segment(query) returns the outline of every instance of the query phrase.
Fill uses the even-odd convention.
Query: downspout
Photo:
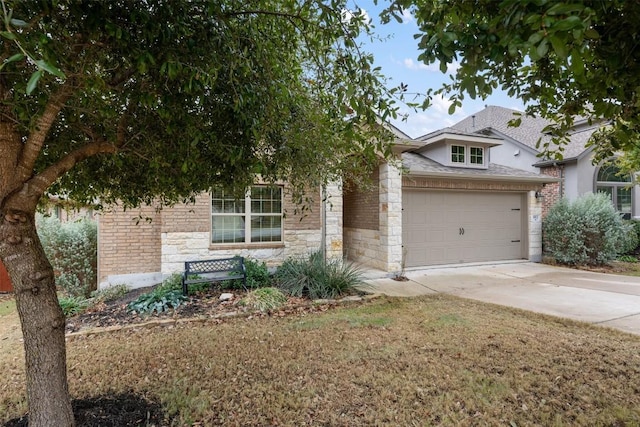
[[[327,219],[326,210],[326,197],[327,199],[326,190],[326,185],[322,183],[321,194],[321,251],[324,264],[326,264],[327,259],[326,248],[326,223]]]

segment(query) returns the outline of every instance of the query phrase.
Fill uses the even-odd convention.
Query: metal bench
[[[182,288],[184,296],[188,294],[188,286],[192,284],[205,283],[215,283],[227,280],[239,279],[243,279],[243,287],[245,291],[247,290],[246,283],[246,269],[243,257],[237,256],[232,258],[192,261],[185,262],[185,270],[182,277]]]

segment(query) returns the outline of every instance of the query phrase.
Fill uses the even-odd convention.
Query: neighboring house
[[[142,285],[158,282],[162,277],[183,270],[184,261],[240,255],[264,261],[271,267],[279,265],[288,257],[306,254],[323,246],[330,257],[342,256],[367,266],[394,274],[408,268],[447,264],[520,259],[539,261],[542,256],[542,220],[544,211],[563,196],[573,198],[590,191],[607,191],[621,213],[636,214],[637,188],[632,189],[610,168],[590,165],[591,151],[584,147],[596,127],[579,121],[572,133],[562,161],[548,161],[539,158],[536,144],[548,122],[523,115],[521,127],[508,127],[515,110],[491,106],[450,127],[413,139],[394,127],[396,162],[380,162],[371,177],[372,185],[364,189],[354,188],[347,183],[328,187],[325,203],[318,188],[315,205],[303,216],[299,216],[284,186],[271,187],[255,185],[244,200],[236,201],[218,192],[200,195],[194,205],[180,205],[158,211],[148,208],[127,212],[117,209],[99,214],[99,282],[102,286],[121,283]]]

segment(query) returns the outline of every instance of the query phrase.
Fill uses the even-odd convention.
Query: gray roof
[[[458,177],[463,178],[467,177],[481,179],[491,179],[515,181],[524,181],[553,182],[557,179],[547,176],[502,165],[490,163],[487,169],[477,169],[445,166],[433,160],[416,153],[408,152],[402,153],[402,160],[403,166],[409,170],[409,174],[439,176],[454,178]]]
[[[475,137],[480,136],[475,132],[472,133],[463,131],[451,127],[447,127],[429,133],[416,139],[420,141],[425,141],[431,138],[444,134],[451,134],[463,136],[471,136]],[[486,135],[480,135],[484,137],[494,138]],[[500,138],[495,138],[496,139],[502,139]]]
[[[487,106],[486,108],[470,116],[450,127],[461,132],[490,133],[495,130],[498,135],[505,136],[539,152],[537,145],[539,139],[542,144],[551,141],[551,136],[543,132],[544,128],[553,123],[545,118],[528,116],[524,112],[497,106]],[[564,146],[563,156],[565,160],[576,158],[585,151],[585,146],[591,136],[598,126],[598,125],[578,130],[570,135],[568,144]],[[513,127],[508,125],[509,121],[521,117],[521,126]]]

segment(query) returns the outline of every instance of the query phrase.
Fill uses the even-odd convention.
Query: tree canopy
[[[527,112],[553,120],[557,124],[549,129],[560,144],[544,147],[545,155],[558,158],[562,155],[562,139],[578,117],[609,122],[610,126],[595,139],[596,160],[605,159],[617,151],[634,152],[639,145],[640,111],[640,3],[622,0],[501,0],[394,0],[385,12],[385,19],[400,18],[401,10],[410,9],[415,15],[420,32],[416,36],[421,53],[419,57],[425,64],[439,63],[443,72],[455,61],[460,62],[455,78],[449,83],[428,93],[423,106],[429,105],[431,97],[436,94],[450,95],[454,108],[459,107],[464,97],[485,97],[499,87],[528,104]],[[634,165],[640,168],[640,155],[635,155]]]
[[[0,39],[0,256],[11,277],[24,337],[30,426],[70,426],[74,424],[67,384],[63,314],[57,301],[53,271],[35,232],[34,212],[46,191],[78,201],[135,206],[143,203],[172,204],[219,185],[240,194],[258,176],[267,181],[286,181],[300,198],[307,188],[353,173],[365,175],[382,154],[389,154],[388,134],[379,123],[396,112],[371,55],[360,50],[357,37],[370,35],[363,13],[347,10],[346,0],[208,0],[185,2],[162,0],[83,1],[67,0],[2,0]]]
[[[376,116],[392,113],[371,56],[360,51],[355,40],[365,28],[357,13],[345,17],[343,1],[258,1],[148,2],[143,0],[122,2],[30,1],[5,1],[5,28],[3,33],[1,85],[3,114],[19,133],[26,148],[33,148],[34,165],[23,164],[25,176],[39,176],[33,196],[52,184],[51,191],[79,200],[123,201],[131,205],[157,198],[169,203],[215,184],[245,186],[257,173],[270,180],[288,179],[297,185],[302,179],[314,183],[338,176],[340,171],[353,170],[354,154],[368,157],[385,150],[378,133],[374,135]]]

